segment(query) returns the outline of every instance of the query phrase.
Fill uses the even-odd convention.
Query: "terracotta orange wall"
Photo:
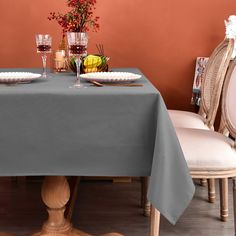
[[[194,69],[194,61],[197,56],[207,56],[212,50],[224,37],[224,27],[223,20],[232,14],[236,14],[236,7],[235,0],[183,0],[179,1],[175,0],[98,0],[97,11],[97,15],[101,17],[100,24],[102,29],[97,33],[90,33],[89,50],[90,53],[96,53],[95,44],[100,43],[104,44],[106,53],[111,57],[110,65],[114,67],[137,67],[141,69],[161,92],[169,108],[178,108],[192,110],[190,103],[191,91]],[[61,32],[59,26],[55,23],[47,21],[47,17],[50,11],[65,11],[65,0],[0,0],[0,67],[41,67],[41,61],[39,57],[35,52],[34,35],[39,32],[52,34],[54,41],[54,49],[58,46]]]

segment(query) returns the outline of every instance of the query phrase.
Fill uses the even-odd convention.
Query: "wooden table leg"
[[[67,180],[64,176],[50,176],[45,178],[42,188],[42,197],[43,201],[47,207],[48,215],[48,220],[44,224],[40,232],[32,235],[35,236],[91,236],[91,235],[73,228],[69,220],[66,219],[64,215],[65,210],[65,206],[69,200],[70,196],[70,189]],[[123,236],[120,234],[114,233],[110,233],[103,236]]]
[[[152,206],[151,207],[151,223],[150,232],[150,236],[159,236],[160,220],[160,212]]]

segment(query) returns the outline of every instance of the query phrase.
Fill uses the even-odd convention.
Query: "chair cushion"
[[[174,126],[174,127],[187,128],[191,128],[200,129],[209,130],[209,128],[204,122],[204,118],[201,116],[195,113],[191,112],[176,110],[168,110],[170,117]]]
[[[234,142],[229,138],[217,132],[205,130],[193,129],[176,128],[177,135],[179,139],[183,152],[190,170],[192,169],[196,170],[200,169],[219,170],[231,168],[236,168],[236,151],[233,147]]]

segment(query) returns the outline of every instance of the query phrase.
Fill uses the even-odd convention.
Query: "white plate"
[[[95,73],[89,73],[80,75],[80,77],[88,81],[108,82],[110,83],[115,82],[130,82],[135,81],[141,78],[141,75],[127,72],[97,72]]]
[[[0,72],[0,83],[29,83],[33,80],[37,79],[37,78],[41,77],[41,74],[26,72]]]

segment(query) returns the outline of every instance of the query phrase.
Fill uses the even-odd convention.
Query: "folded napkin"
[[[223,21],[225,22],[226,32],[226,38],[234,39],[235,41],[236,37],[236,15],[233,15],[229,16],[228,20]],[[234,46],[234,50],[232,55],[232,59],[234,59],[236,55],[236,43]]]

